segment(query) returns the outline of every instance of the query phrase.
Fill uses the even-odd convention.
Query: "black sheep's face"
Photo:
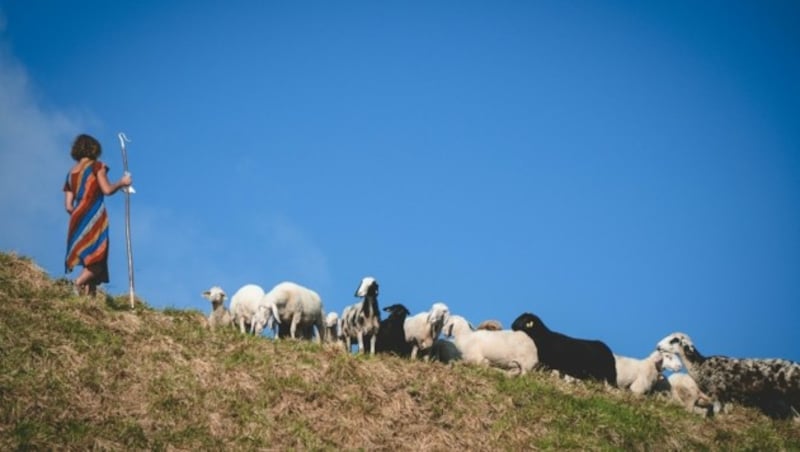
[[[372,277],[368,276],[363,278],[360,284],[355,293],[355,297],[364,297],[368,295],[377,296],[378,294],[378,285],[377,281]]]
[[[529,313],[524,313],[517,318],[512,324],[512,330],[519,331],[523,331],[527,333],[532,333],[542,329],[543,323],[539,317],[533,314]]]
[[[394,304],[383,308],[384,311],[389,313],[391,317],[397,318],[398,317],[406,317],[411,314],[404,305],[400,304]]]

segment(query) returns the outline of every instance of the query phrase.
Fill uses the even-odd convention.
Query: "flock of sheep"
[[[701,355],[688,336],[682,333],[673,333],[659,341],[651,355],[641,359],[616,355],[601,341],[575,338],[550,330],[538,316],[530,313],[521,314],[507,330],[495,320],[484,321],[476,328],[462,316],[451,314],[445,303],[434,303],[429,311],[413,315],[400,303],[382,308],[389,316],[382,319],[378,302],[379,284],[373,277],[364,277],[355,293],[360,301],[344,308],[340,316],[334,312],[325,315],[321,298],[312,290],[291,282],[281,282],[267,292],[257,285],[249,284],[242,287],[231,297],[228,310],[224,306],[226,294],[220,287],[214,286],[202,294],[213,304],[207,323],[213,328],[232,325],[244,333],[260,335],[265,328],[272,330],[275,338],[294,338],[336,344],[349,352],[356,343],[359,353],[390,353],[403,357],[450,362],[457,361],[499,368],[511,374],[521,375],[534,370],[549,370],[569,379],[593,379],[637,394],[666,393],[692,411],[712,415],[731,402],[758,408],[770,417],[800,419],[800,364],[783,359],[744,359]],[[664,369],[672,372],[666,379],[663,374]],[[685,366],[687,373],[678,373]]]

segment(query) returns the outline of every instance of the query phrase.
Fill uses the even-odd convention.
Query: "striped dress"
[[[76,265],[89,266],[95,266],[96,273],[95,284],[109,282],[107,259],[109,250],[108,219],[104,203],[104,196],[98,182],[97,172],[103,168],[107,168],[102,162],[89,160],[77,171],[68,173],[63,190],[73,192],[73,210],[70,217],[67,241],[67,250],[65,262],[66,272],[71,272]]]

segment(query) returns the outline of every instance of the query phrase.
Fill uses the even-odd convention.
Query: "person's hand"
[[[120,180],[120,185],[124,187],[128,187],[128,186],[132,185],[132,178],[130,174],[126,172],[125,172]]]

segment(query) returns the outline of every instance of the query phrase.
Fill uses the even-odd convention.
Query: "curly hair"
[[[74,141],[71,151],[71,155],[74,160],[78,161],[85,157],[94,160],[98,159],[102,152],[101,144],[92,136],[85,134],[81,134]]]

